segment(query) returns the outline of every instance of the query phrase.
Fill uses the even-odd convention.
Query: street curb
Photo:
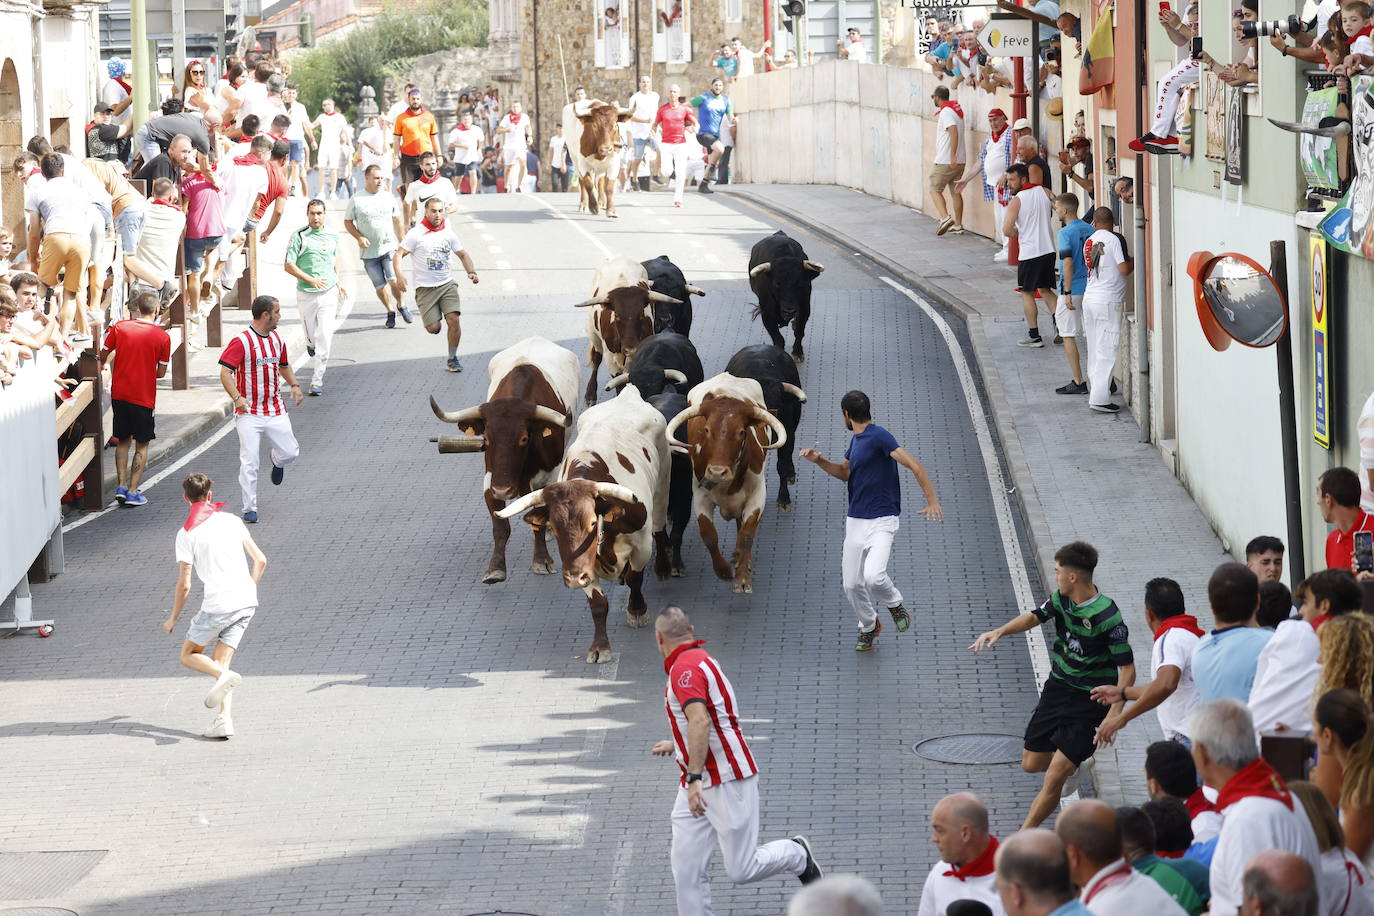
[[[1008,469],[1015,486],[1014,495],[1023,515],[1043,590],[1054,581],[1054,542],[1050,533],[1046,513],[1035,486],[1035,476],[1029,464],[1012,419],[1013,411],[1007,399],[995,353],[988,342],[983,316],[941,288],[881,254],[871,251],[847,234],[825,224],[813,222],[768,201],[752,191],[737,185],[720,185],[718,190],[747,202],[775,216],[802,226],[851,252],[858,252],[933,302],[960,318],[968,329],[972,354],[982,380],[997,433],[1001,441]],[[1109,755],[1099,750],[1094,780],[1096,793],[1113,804],[1121,804],[1125,794],[1115,747],[1111,746]]]

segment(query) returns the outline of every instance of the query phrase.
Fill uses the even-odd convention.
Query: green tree
[[[339,40],[323,42],[315,48],[292,58],[292,80],[299,85],[299,98],[309,111],[318,111],[323,98],[333,98],[338,106],[351,120],[355,118],[361,88],[367,84],[374,88],[379,106],[383,103],[382,90],[386,77],[403,71],[416,57],[451,48],[485,46],[488,23],[487,0],[432,0],[420,8],[404,11],[388,8],[371,23],[353,30]]]

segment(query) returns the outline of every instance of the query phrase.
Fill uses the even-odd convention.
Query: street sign
[[[1033,31],[1035,24],[1030,20],[1017,16],[993,17],[978,34],[977,38],[980,45],[989,55],[996,57],[1028,57],[1032,55],[1034,41]]]
[[[226,21],[224,0],[185,0],[184,4],[186,33],[218,35],[224,33]],[[148,35],[171,35],[175,32],[172,0],[146,0],[146,28]]]

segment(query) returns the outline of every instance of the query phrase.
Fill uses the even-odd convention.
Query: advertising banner
[[[1313,436],[1316,443],[1327,450],[1331,447],[1329,374],[1330,352],[1328,333],[1328,311],[1329,289],[1327,255],[1327,243],[1321,232],[1312,232],[1309,237],[1310,270],[1309,275],[1312,329],[1311,341],[1313,409]]]

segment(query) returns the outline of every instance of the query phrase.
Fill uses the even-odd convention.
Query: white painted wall
[[[1238,216],[1234,199],[1227,205],[1213,197],[1177,189],[1174,194],[1175,270],[1174,294],[1178,320],[1175,361],[1177,388],[1179,476],[1232,553],[1242,552],[1249,539],[1264,533],[1286,539],[1276,356],[1273,348],[1258,350],[1234,344],[1225,352],[1215,352],[1203,336],[1193,299],[1192,281],[1185,272],[1188,259],[1196,251],[1239,252],[1267,265],[1270,240],[1287,240],[1289,253],[1296,251],[1296,232],[1291,215],[1249,206]]]

